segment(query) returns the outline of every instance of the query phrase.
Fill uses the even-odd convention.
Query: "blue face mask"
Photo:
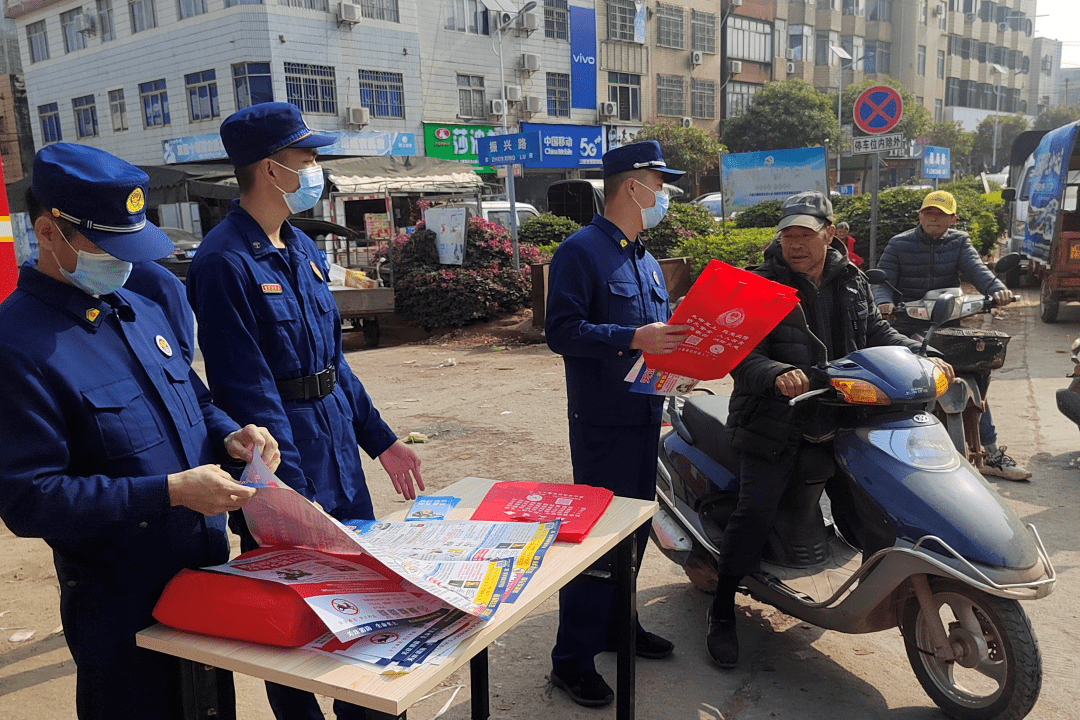
[[[296,191],[289,193],[276,186],[275,187],[282,192],[287,206],[291,213],[298,213],[313,208],[318,202],[321,197],[324,187],[324,179],[321,167],[317,166],[306,167],[299,170],[295,170],[272,160],[276,164],[285,169],[298,174],[300,186]]]
[[[648,208],[643,208],[635,199],[635,203],[639,205],[643,226],[643,230],[647,230],[656,227],[665,216],[669,205],[669,196],[667,190],[662,190],[658,191],[654,191],[655,200],[654,205]],[[644,187],[648,188],[639,182]]]
[[[76,287],[91,295],[98,296],[114,293],[124,285],[132,270],[132,263],[120,260],[106,253],[94,253],[78,250],[76,267],[73,272],[67,271],[57,258],[58,267],[61,274]],[[67,238],[57,227],[65,242],[74,250]]]

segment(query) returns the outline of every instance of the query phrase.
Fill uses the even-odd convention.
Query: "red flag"
[[[16,287],[18,271],[15,253],[15,248],[6,190],[0,194],[0,301],[7,297]],[[2,165],[0,163],[0,185],[4,184]]]

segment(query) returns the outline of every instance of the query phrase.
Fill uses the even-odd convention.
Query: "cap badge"
[[[61,211],[57,208],[52,208],[51,213],[54,217],[60,217],[61,213]]]
[[[137,213],[143,210],[145,203],[145,198],[141,187],[136,187],[130,194],[126,201],[126,208],[131,213]]]
[[[163,336],[159,334],[155,337],[155,341],[158,348],[166,357],[172,357],[173,351],[169,343]]]
[[[92,323],[96,321],[100,314],[100,310],[96,308],[88,308],[85,314],[86,320]]]
[[[283,290],[281,284],[275,283],[265,283],[261,285],[261,289],[264,294],[282,294]]]

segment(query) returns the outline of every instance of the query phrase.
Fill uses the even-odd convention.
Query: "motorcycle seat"
[[[682,420],[691,437],[686,439],[691,444],[734,475],[738,475],[740,463],[737,452],[732,448],[730,433],[725,425],[729,410],[729,396],[698,395],[687,399],[683,407]]]

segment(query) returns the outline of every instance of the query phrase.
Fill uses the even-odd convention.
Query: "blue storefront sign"
[[[540,134],[536,132],[521,133],[486,137],[478,142],[478,156],[480,165],[506,165],[537,162],[541,160],[541,147]]]
[[[945,147],[925,146],[923,152],[923,177],[927,178],[942,179],[947,179],[951,177],[951,153],[950,148]]]
[[[320,154],[352,156],[415,156],[416,152],[415,134],[400,132],[326,132],[338,138],[334,144],[319,148]],[[162,142],[164,163],[170,164],[220,159],[228,157],[217,133],[199,135],[168,139]]]
[[[570,6],[569,13],[571,67],[570,75],[571,108],[596,110],[597,106],[597,56],[596,33],[596,15],[594,9]]]
[[[521,123],[522,132],[539,132],[541,152],[540,162],[525,163],[526,168],[563,168],[598,169],[602,167],[603,144],[603,128],[597,125],[574,125]]]

